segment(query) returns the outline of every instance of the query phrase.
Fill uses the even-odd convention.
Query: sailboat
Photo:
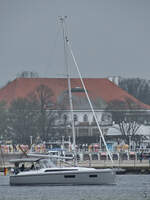
[[[43,155],[44,159],[43,160],[41,155],[40,158],[34,161],[40,166],[39,168],[35,167],[36,168],[26,171],[19,171],[10,176],[10,185],[107,185],[115,183],[115,171],[113,168],[103,169],[99,169],[84,167],[78,167],[77,165],[76,142],[75,129],[74,125],[73,112],[73,107],[71,89],[71,83],[67,59],[67,56],[65,56],[65,61],[67,69],[68,90],[69,96],[69,101],[71,114],[73,141],[74,166],[70,167],[63,166],[59,167],[53,165],[51,161],[51,157],[48,155]],[[80,72],[71,47],[66,31],[65,27],[65,23],[66,17],[60,17],[60,21],[62,26],[63,31],[64,47],[65,53],[67,53],[66,48],[71,51],[70,52],[74,62],[82,84],[85,93],[92,111],[100,133],[109,156],[112,162],[113,162],[111,155],[108,149],[100,127],[95,113],[87,91],[85,86]],[[24,160],[14,160],[13,162],[18,165],[22,162],[33,162],[33,159],[26,159]],[[40,156],[38,155],[30,154],[30,156]]]

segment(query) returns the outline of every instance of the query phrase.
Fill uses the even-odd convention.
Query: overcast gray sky
[[[0,0],[0,86],[5,85],[7,81],[15,79],[17,73],[27,70],[38,72],[41,77],[62,77],[65,72],[63,56],[63,42],[59,31],[58,16],[63,15],[68,15],[67,21],[70,41],[81,72],[84,77],[105,77],[110,76],[137,77],[149,79],[150,71],[150,0]],[[72,75],[76,76],[75,70],[72,70]]]

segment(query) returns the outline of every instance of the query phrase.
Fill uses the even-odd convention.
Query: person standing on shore
[[[143,157],[143,153],[141,151],[139,158],[141,163],[142,163]]]

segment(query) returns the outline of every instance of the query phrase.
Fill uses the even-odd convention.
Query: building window
[[[75,122],[78,121],[78,118],[76,114],[74,114],[74,120]]]
[[[83,121],[86,122],[88,122],[88,117],[86,113],[83,117]]]
[[[64,113],[63,118],[64,123],[68,122],[67,121],[67,115],[65,114]]]

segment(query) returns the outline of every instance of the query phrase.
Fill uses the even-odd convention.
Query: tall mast
[[[62,17],[59,17],[61,25],[62,25],[63,36],[64,46],[64,57],[65,63],[67,74],[68,90],[69,97],[69,101],[71,116],[72,133],[73,135],[73,145],[74,161],[74,165],[78,164],[77,163],[76,154],[76,141],[75,126],[74,120],[73,109],[72,95],[71,90],[71,84],[70,71],[68,63],[68,57],[67,46],[68,38],[66,29],[65,24],[65,19],[68,17],[66,16]]]
[[[73,138],[73,149],[75,157],[76,160],[75,141],[75,131],[74,127],[73,110],[72,98],[71,89],[71,84],[70,80],[69,69],[67,59],[67,53],[66,49],[70,50],[70,53],[73,59],[73,61],[77,70],[78,74],[84,90],[88,101],[92,112],[96,122],[99,132],[105,146],[107,152],[109,156],[112,163],[113,165],[113,160],[110,152],[108,148],[104,137],[98,121],[95,111],[94,111],[92,103],[89,96],[86,88],[82,77],[77,63],[74,55],[69,41],[65,30],[65,21],[66,17],[61,17],[60,20],[62,24],[63,29],[64,47],[64,51],[66,55],[65,56],[65,61],[67,69],[68,86],[69,92],[70,109],[71,111],[72,126]]]

